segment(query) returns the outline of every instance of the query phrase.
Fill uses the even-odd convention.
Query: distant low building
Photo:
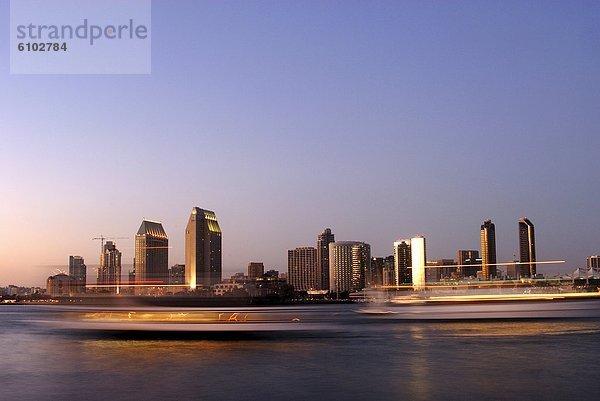
[[[47,294],[53,297],[67,296],[71,296],[75,294],[77,290],[78,284],[77,280],[66,274],[63,273],[48,277],[47,282]]]
[[[264,274],[264,266],[263,262],[249,262],[248,265],[248,277],[250,280],[254,280],[260,277]]]
[[[244,289],[244,285],[240,283],[237,283],[234,282],[230,283],[221,283],[213,285],[212,288],[213,291],[216,296],[221,296],[225,295],[229,293],[232,293],[237,290],[242,290]]]

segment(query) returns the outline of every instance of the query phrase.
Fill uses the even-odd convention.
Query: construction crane
[[[129,239],[129,237],[105,237],[102,235],[101,235],[98,237],[92,238],[92,240],[100,240],[101,242],[101,250],[100,255],[101,253],[101,256],[104,251],[104,246],[105,240],[110,240],[125,239]]]

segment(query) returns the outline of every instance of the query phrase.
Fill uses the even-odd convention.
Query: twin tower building
[[[207,288],[220,282],[222,278],[222,233],[214,211],[194,207],[189,218],[185,231],[185,282],[191,290],[201,287]],[[168,237],[161,223],[149,220],[143,220],[135,238],[134,276],[133,281],[137,288],[157,286],[169,284],[168,251],[169,250]]]

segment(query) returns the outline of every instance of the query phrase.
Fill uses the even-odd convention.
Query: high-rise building
[[[102,291],[107,291],[113,293],[119,293],[119,287],[121,283],[121,260],[122,254],[116,247],[116,245],[111,241],[107,241],[104,245],[102,254],[101,255],[100,265],[97,272],[97,283],[100,287]]]
[[[250,280],[254,280],[263,276],[264,272],[264,266],[263,262],[249,262],[248,267],[248,277]]]
[[[297,291],[305,291],[317,289],[321,286],[321,277],[317,268],[317,249],[312,247],[300,247],[288,251],[288,282]]]
[[[401,239],[394,242],[394,273],[395,285],[400,285],[410,283],[412,279],[410,270],[412,261],[411,254],[411,239]]]
[[[207,288],[222,281],[222,233],[218,222],[214,212],[196,207],[193,207],[186,229],[185,242],[185,261],[186,283],[192,290],[199,286]]]
[[[412,279],[413,289],[418,290],[424,288],[426,283],[426,274],[425,270],[426,264],[426,242],[425,237],[419,235],[411,239],[411,257]]]
[[[596,255],[592,256],[587,257],[586,262],[587,269],[599,269],[600,267],[600,256]]]
[[[135,257],[134,261],[135,283],[144,285],[153,284],[159,285],[168,283],[168,237],[160,222],[147,220],[143,220],[135,237]],[[146,293],[143,289],[136,293]]]
[[[536,273],[536,254],[534,224],[527,218],[520,218],[518,223],[519,231],[520,263],[521,261],[520,272],[521,277],[535,277]]]
[[[360,291],[366,285],[365,281],[367,274],[371,269],[370,245],[364,242],[348,241],[340,241],[329,244],[330,282],[329,286],[330,291],[338,293],[347,291],[352,292]]]
[[[172,285],[185,285],[185,265],[181,264],[176,264],[169,268],[169,284]]]
[[[383,285],[383,276],[384,272],[385,260],[383,257],[371,257],[371,272],[370,277],[367,278],[367,282],[368,286],[378,287]]]
[[[317,269],[321,278],[320,289],[329,289],[329,244],[335,242],[335,236],[332,232],[330,228],[326,228],[322,233],[318,235],[317,244]]]
[[[73,281],[72,285],[75,293],[86,293],[86,283],[87,269],[83,257],[79,256],[69,256],[69,276],[72,277]]]
[[[496,257],[495,225],[489,220],[485,220],[480,230],[481,244],[482,270],[482,280],[489,280],[497,276]]]
[[[457,250],[457,256],[458,274],[461,276],[466,278],[471,277],[476,277],[479,270],[481,270],[481,261],[478,250]]]
[[[72,276],[63,273],[48,277],[47,282],[47,294],[53,297],[66,296],[72,296],[78,292],[79,292],[79,285],[76,279]]]
[[[383,273],[382,282],[382,286],[396,286],[395,275],[395,268],[394,257],[395,256],[391,255],[383,259],[384,261]]]

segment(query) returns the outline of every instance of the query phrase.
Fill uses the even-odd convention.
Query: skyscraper
[[[195,207],[192,210],[186,229],[185,242],[185,265],[186,283],[191,289],[195,289],[198,285],[207,288],[222,281],[222,233],[214,212]]]
[[[330,228],[326,228],[318,237],[317,242],[317,267],[318,273],[321,278],[320,285],[320,289],[329,289],[329,244],[335,241],[335,237]]]
[[[383,285],[383,277],[384,271],[385,261],[383,257],[371,257],[371,274],[367,278],[367,282],[370,286],[374,286],[378,287]]]
[[[137,233],[135,239],[135,257],[134,261],[135,279],[137,284],[154,284],[159,285],[168,283],[168,237],[160,222],[147,220],[143,220]],[[141,290],[136,293],[144,293],[145,291]]]
[[[119,288],[121,281],[121,252],[117,249],[115,244],[111,241],[107,241],[104,245],[103,252],[101,255],[100,266],[97,272],[97,284],[101,286],[109,286],[107,287],[101,287],[103,291],[107,291],[113,293],[120,293]]]
[[[465,277],[474,277],[477,275],[477,271],[481,270],[480,266],[477,265],[481,264],[481,260],[479,256],[479,250],[457,250],[457,258],[458,272],[460,276]],[[475,264],[476,266],[470,266]]]
[[[518,223],[519,229],[520,262],[525,264],[521,264],[520,267],[521,277],[529,277],[533,278],[536,274],[536,254],[534,224],[527,218],[521,218]]]
[[[410,269],[412,261],[411,258],[411,239],[401,239],[394,242],[394,271],[395,285],[400,285],[412,282],[411,281],[411,276]]]
[[[86,280],[87,270],[86,266],[84,262],[84,258],[80,256],[69,256],[69,276],[74,280],[73,285],[75,293],[84,293],[86,290]]]
[[[489,220],[485,220],[480,230],[481,244],[482,270],[482,276],[483,280],[489,280],[495,277],[497,268],[496,265],[496,252],[495,229],[495,225]]]
[[[300,247],[288,251],[288,282],[297,291],[305,291],[317,289],[321,286],[321,277],[317,268],[317,249],[310,247]]]
[[[424,288],[426,283],[426,274],[425,270],[426,262],[426,242],[425,237],[419,235],[411,239],[411,261],[413,289],[418,290]]]
[[[367,274],[371,269],[370,245],[364,242],[348,241],[333,242],[329,246],[329,255],[330,271],[329,275],[330,281],[329,287],[330,291],[338,293],[347,291],[352,292],[359,291],[365,287],[365,281]]]

